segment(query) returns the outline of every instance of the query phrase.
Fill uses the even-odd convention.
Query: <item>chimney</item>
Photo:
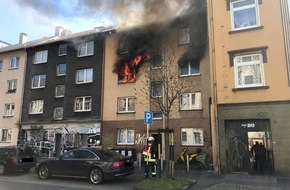
[[[55,36],[56,36],[60,37],[64,29],[60,26],[57,26],[55,29]]]
[[[61,36],[68,36],[66,35],[73,33],[69,30],[65,29],[61,32]]]
[[[19,44],[22,44],[27,42],[27,34],[23,32],[21,34],[20,32],[19,40]]]

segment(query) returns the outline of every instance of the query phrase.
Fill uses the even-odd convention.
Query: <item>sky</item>
[[[176,16],[182,13],[189,5],[189,0],[0,0],[0,40],[12,44],[19,44],[19,34],[23,32],[27,34],[28,41],[39,39],[46,37],[54,36],[55,32],[55,27],[60,26],[74,33],[93,29],[100,26],[113,26],[130,27],[159,21],[159,22]]]

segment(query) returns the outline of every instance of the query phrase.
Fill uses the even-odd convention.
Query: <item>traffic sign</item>
[[[153,122],[153,112],[149,111],[145,111],[144,114],[144,123],[146,124],[150,124],[150,126]]]

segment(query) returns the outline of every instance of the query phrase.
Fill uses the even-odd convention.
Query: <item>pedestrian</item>
[[[263,170],[263,165],[262,161],[263,162],[262,158],[264,153],[264,149],[263,148],[259,143],[257,140],[255,143],[255,145],[253,145],[250,151],[254,158],[254,170],[258,172]]]
[[[143,153],[145,164],[145,178],[148,179],[150,174],[149,175],[151,169],[151,175],[152,177],[156,177],[156,164],[157,150],[156,146],[154,144],[154,137],[150,136],[147,141],[147,145],[144,146]]]

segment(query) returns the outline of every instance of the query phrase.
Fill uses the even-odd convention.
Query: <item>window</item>
[[[182,28],[184,29],[179,29],[178,32],[178,44],[180,45],[184,44],[188,44],[190,41],[189,28]]]
[[[15,92],[17,87],[17,80],[8,80],[8,93]]]
[[[43,63],[47,62],[48,51],[46,50],[42,51],[39,51],[35,53],[35,64]]]
[[[151,67],[154,69],[155,68],[160,68],[162,65],[162,59],[160,54],[156,54],[152,56],[152,63]]]
[[[90,111],[91,111],[92,103],[92,97],[88,96],[86,97],[77,97],[75,100],[75,112]]]
[[[94,69],[91,68],[87,69],[77,70],[76,82],[77,84],[84,83],[88,83],[93,81],[93,70]]]
[[[57,107],[55,108],[54,109],[54,119],[57,120],[62,120],[63,118],[63,107]]]
[[[236,56],[234,58],[235,81],[236,88],[255,87],[260,86],[264,86],[264,71],[262,58],[262,54],[254,54],[250,55],[246,55]]]
[[[162,113],[158,112],[153,112],[153,119],[155,120],[162,119]]]
[[[179,67],[180,76],[186,76],[195,75],[199,75],[200,73],[200,62],[197,60],[192,60],[192,61],[181,63]]]
[[[198,146],[202,146],[204,145],[203,134],[203,130],[199,128],[182,128],[181,131],[181,144],[184,145]]]
[[[38,88],[44,88],[45,86],[46,79],[46,75],[35,75],[37,76],[33,76],[32,79],[32,87],[33,89]]]
[[[13,57],[12,59],[11,57],[10,65],[10,69],[17,69],[19,66],[19,57]]]
[[[201,97],[201,93],[199,92],[195,92],[197,93],[185,93],[180,96],[180,110],[189,110],[200,109],[202,108]]]
[[[162,97],[162,83],[160,82],[153,82],[151,87],[152,93],[152,97]]]
[[[117,144],[128,145],[133,145],[134,143],[134,130],[128,129],[118,129],[117,132]]]
[[[4,142],[10,142],[11,140],[11,138],[12,130],[4,129],[2,129],[2,136],[1,141]]]
[[[121,97],[123,98],[118,98],[118,113],[122,113],[135,112],[135,97]]]
[[[15,110],[15,104],[5,104],[5,116],[14,116]]]
[[[55,89],[55,97],[64,97],[65,89],[65,85],[57,85]]]
[[[62,76],[66,74],[66,63],[60,63],[62,64],[58,64],[57,67],[57,76]]]
[[[80,45],[78,51],[78,57],[93,55],[94,53],[94,42],[92,41],[93,42],[88,42]]]
[[[0,60],[0,73],[2,71],[3,67],[3,62],[4,61]]]
[[[231,9],[232,25],[232,29],[235,30],[245,29],[255,27],[257,27],[259,24],[258,7],[257,0],[240,0],[238,1],[232,1],[231,4]]]
[[[42,114],[43,112],[44,100],[35,100],[30,102],[29,110],[29,114]]]
[[[67,55],[67,44],[63,44],[59,46],[59,50],[58,55],[60,56]]]

